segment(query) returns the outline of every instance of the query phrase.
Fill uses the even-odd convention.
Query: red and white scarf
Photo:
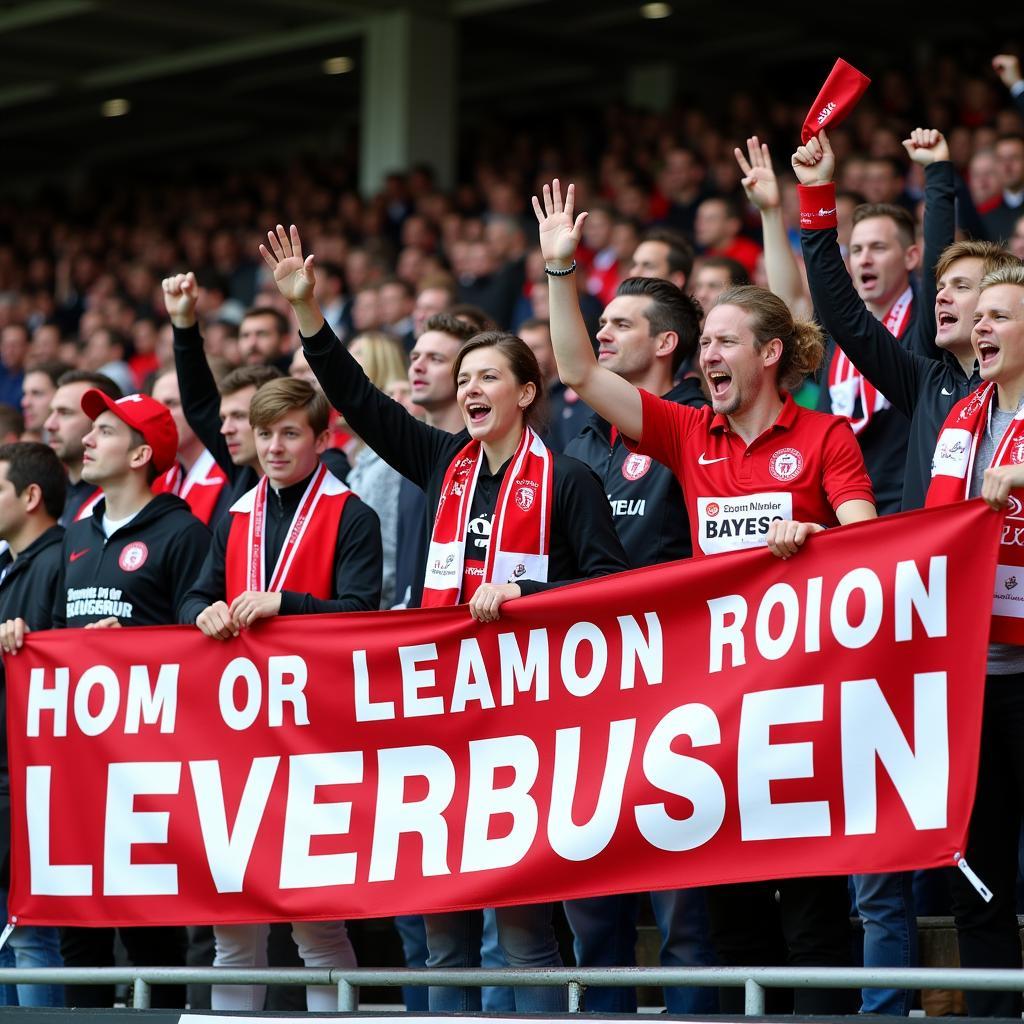
[[[855,434],[862,432],[869,424],[874,414],[890,407],[889,401],[863,377],[839,346],[836,346],[829,368],[828,383],[832,412],[848,419]],[[883,319],[883,326],[898,340],[903,336],[910,322],[913,300],[913,290],[908,286],[904,293],[898,298]],[[860,415],[855,418],[858,398],[860,402]]]
[[[534,431],[526,428],[499,488],[482,581],[496,583],[515,582],[521,579],[546,581],[548,577],[553,486],[553,455]],[[426,565],[422,603],[423,608],[458,604],[463,588],[468,520],[483,458],[482,445],[472,440],[457,454],[446,471],[433,527]]]
[[[334,587],[334,557],[340,520],[345,504],[352,492],[321,464],[313,475],[298,505],[285,540],[268,580],[264,544],[267,515],[268,483],[266,476],[231,507],[232,520],[227,543],[225,571],[225,589],[227,602],[246,590],[272,592],[287,589],[330,600]]]
[[[997,391],[996,384],[989,382],[955,405],[948,416],[939,435],[932,463],[932,478],[926,500],[927,507],[965,500],[969,494],[979,440],[990,427],[992,411]],[[991,640],[1024,646],[1024,488],[1010,493],[1001,540],[994,589]],[[1024,464],[1024,410],[1019,410],[998,443],[990,466]]]
[[[186,474],[178,462],[154,482],[153,493],[173,493],[187,502],[193,514],[205,524],[209,524],[215,510],[222,489],[226,482],[226,477],[208,450],[204,450]]]

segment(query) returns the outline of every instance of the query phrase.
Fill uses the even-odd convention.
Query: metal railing
[[[859,989],[864,988],[961,990],[970,991],[1024,991],[1024,972],[1008,969],[923,968],[842,968],[730,967],[684,968],[679,967],[487,969],[267,968],[260,969],[127,967],[123,968],[0,968],[0,984],[131,984],[133,1008],[150,1008],[152,985],[185,984],[269,984],[336,986],[340,1012],[357,1012],[360,986],[396,987],[405,986],[539,986],[568,988],[568,1013],[583,1011],[586,987],[640,986],[725,987],[745,989],[745,1015],[764,1015],[766,989],[785,988]]]

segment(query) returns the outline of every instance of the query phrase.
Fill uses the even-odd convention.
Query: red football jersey
[[[629,447],[670,467],[681,484],[689,515],[694,553],[711,554],[763,545],[770,523],[776,519],[791,519],[828,526],[837,525],[835,509],[850,499],[875,500],[859,446],[846,419],[801,408],[787,395],[777,422],[748,445],[730,429],[727,418],[706,407],[699,409],[679,405],[642,391],[643,431],[638,443],[624,439]]]

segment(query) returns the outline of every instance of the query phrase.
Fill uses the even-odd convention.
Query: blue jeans
[[[585,898],[565,901],[564,908],[574,935],[574,949],[577,965],[582,967],[635,966],[636,926],[639,903],[639,894],[623,894],[614,896]],[[710,940],[705,893],[701,888],[650,892],[652,906],[661,937],[660,959],[662,966],[713,966],[717,961]],[[663,990],[668,1013],[715,1013],[718,1009],[717,989],[673,987]],[[586,1011],[635,1013],[637,1008],[636,989],[631,987],[591,987],[586,992]]]
[[[918,964],[918,936],[913,894],[913,872],[852,875],[857,913],[863,923],[864,933],[863,963],[865,967],[912,967]],[[909,1016],[914,993],[905,989],[862,989],[861,1013]]]
[[[499,907],[494,910],[498,944],[511,968],[560,967],[562,963],[552,923],[552,909],[549,903],[521,906]],[[427,966],[431,968],[481,967],[481,948],[483,917],[479,910],[424,915],[428,951]],[[567,1011],[567,996],[564,987],[538,987],[525,986],[514,989],[516,1012],[550,1013]],[[480,989],[437,986],[429,989],[429,1007],[432,1012],[456,1012],[481,1010]]]
[[[393,919],[402,943],[406,966],[410,968],[424,967],[428,958],[424,919],[418,915],[400,915]],[[508,963],[498,943],[495,911],[489,907],[483,911],[483,925],[480,958],[481,966],[487,968],[505,968]],[[511,987],[499,987],[487,986],[482,988],[481,999],[483,1011],[491,1013],[512,1012],[515,1008],[514,992]],[[428,1011],[428,989],[418,986],[403,986],[403,997],[406,1009],[412,1011]]]
[[[14,929],[0,953],[0,967],[37,968],[62,967],[63,961],[60,952],[59,932],[56,927],[20,926]],[[65,1005],[63,985],[43,985],[21,984],[16,986],[8,985],[0,986],[0,1005],[15,1006],[57,1007]],[[3,921],[7,920],[7,890],[0,890],[0,906]]]

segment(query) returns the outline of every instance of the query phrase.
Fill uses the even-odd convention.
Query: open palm
[[[301,241],[297,227],[293,224],[287,233],[282,225],[277,225],[276,231],[268,232],[269,248],[261,243],[259,250],[265,261],[273,272],[275,282],[283,297],[292,304],[312,297],[316,281],[313,267],[314,255],[303,258]]]
[[[546,262],[567,261],[572,259],[582,237],[582,228],[588,213],[582,212],[573,220],[575,192],[573,183],[568,185],[564,205],[562,199],[559,179],[554,179],[551,185],[543,185],[543,209],[537,196],[533,196],[533,207],[539,223],[539,239],[542,256]]]

